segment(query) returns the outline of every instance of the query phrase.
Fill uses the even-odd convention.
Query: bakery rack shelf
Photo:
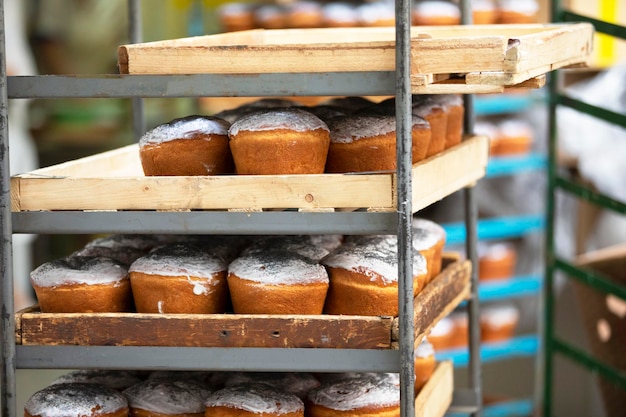
[[[533,414],[534,404],[534,399],[517,399],[515,400],[501,400],[493,403],[485,404],[482,411],[482,417],[526,417]],[[446,414],[446,417],[462,417],[468,414],[451,412]]]
[[[479,287],[479,296],[482,301],[492,301],[524,297],[539,294],[541,289],[543,280],[541,276],[535,275],[529,275],[527,276],[515,276],[510,279],[502,280],[497,280],[485,282],[480,282]]]
[[[480,240],[487,240],[508,239],[520,237],[532,232],[544,230],[545,222],[542,215],[521,215],[519,216],[509,216],[479,220],[478,225],[478,236]],[[466,235],[466,230],[463,223],[451,223],[442,225],[447,233],[447,243],[451,245],[463,243]]]
[[[539,351],[539,339],[537,335],[532,334],[513,337],[509,340],[501,342],[493,342],[481,344],[481,360],[485,363],[495,362],[516,357],[521,357],[536,356]],[[455,366],[467,366],[469,357],[467,353],[467,348],[458,348],[440,351],[436,352],[436,356],[438,360],[451,360]]]
[[[490,178],[513,175],[524,172],[531,171],[545,170],[547,166],[547,156],[536,152],[532,152],[527,155],[520,156],[498,157],[490,157],[487,168],[486,178]]]

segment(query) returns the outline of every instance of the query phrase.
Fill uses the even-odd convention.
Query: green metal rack
[[[558,106],[564,106],[616,125],[626,128],[626,115],[621,114],[574,99],[563,94],[559,88],[559,73],[553,73],[549,83],[550,97],[549,108],[548,191],[546,209],[546,265],[544,296],[544,351],[543,416],[548,417],[554,413],[552,401],[554,377],[554,357],[559,354],[623,390],[626,396],[626,372],[615,368],[606,363],[605,358],[599,358],[557,337],[554,323],[555,317],[555,297],[554,288],[555,274],[559,272],[594,290],[626,300],[626,287],[616,284],[606,277],[575,265],[571,262],[558,256],[555,249],[556,193],[559,191],[602,208],[622,215],[626,215],[626,204],[597,192],[592,189],[573,180],[561,173],[557,164],[557,136],[556,115]],[[552,16],[554,22],[588,22],[594,25],[596,32],[626,40],[626,27],[574,13],[563,8],[560,1],[556,0],[552,2]]]

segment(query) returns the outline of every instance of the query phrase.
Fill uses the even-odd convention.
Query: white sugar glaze
[[[197,381],[184,381],[178,380],[166,381],[162,379],[148,379],[132,386],[122,392],[128,400],[130,408],[135,409],[141,409],[157,413],[168,414],[202,413],[205,409],[204,402],[211,394],[211,390]]]
[[[366,407],[387,407],[399,405],[400,396],[399,387],[392,383],[383,379],[365,376],[361,378],[353,378],[341,380],[327,385],[324,385],[310,392],[307,398],[314,404],[335,410],[345,411],[354,410]]]
[[[127,401],[121,393],[110,388],[98,384],[82,383],[61,383],[51,385],[33,394],[26,403],[24,408],[31,416],[54,417],[76,417],[95,416],[117,412],[128,407]]]
[[[429,0],[416,4],[415,11],[419,14],[423,16],[433,17],[442,16],[460,17],[460,10],[458,6],[450,2],[444,1]]]
[[[364,274],[374,281],[381,278],[383,285],[390,285],[398,281],[397,250],[397,236],[363,236],[350,239],[328,256],[321,261],[324,265],[334,268],[340,268]],[[426,261],[422,255],[415,251],[413,258],[413,275],[417,276],[426,273]]]
[[[32,284],[41,287],[55,287],[61,285],[75,284],[98,285],[114,283],[118,284],[128,276],[128,271],[121,263],[110,258],[96,257],[72,256],[48,262],[41,265],[31,272],[30,279]]]
[[[332,143],[349,143],[359,140],[384,135],[395,132],[396,128],[396,120],[395,116],[389,115],[359,115],[338,117],[334,118],[329,121],[330,135]],[[428,122],[422,118],[413,116],[412,121],[412,126],[429,126]]]
[[[228,132],[230,137],[236,136],[240,131],[251,131],[255,132],[266,131],[281,129],[303,132],[316,130],[320,129],[325,131],[329,131],[328,126],[319,118],[310,112],[297,108],[292,107],[288,108],[276,108],[247,114],[242,116],[232,124]]]
[[[141,381],[139,377],[130,372],[122,370],[83,369],[69,372],[60,376],[52,382],[54,384],[72,382],[94,383],[103,385],[116,390],[122,390]]]
[[[281,391],[295,395],[300,398],[304,398],[308,392],[320,386],[320,382],[311,373],[289,372],[233,372],[225,382],[225,387],[230,387],[242,384],[261,383],[267,384]]]
[[[421,342],[415,350],[414,352],[414,356],[418,358],[426,358],[434,356],[435,352],[433,345],[430,343],[426,337],[424,337]]]
[[[173,276],[184,276],[202,278],[211,278],[214,274],[227,270],[227,262],[220,256],[211,254],[191,244],[178,243],[160,247],[141,257],[131,264],[128,272],[137,272],[154,275]]]
[[[273,414],[281,415],[289,413],[302,412],[304,409],[304,404],[301,399],[294,395],[281,392],[266,385],[261,384],[257,385],[248,385],[242,384],[219,390],[210,395],[205,402],[205,407],[225,407],[238,409],[254,413]]]
[[[329,282],[326,270],[323,266],[312,260],[294,253],[277,250],[253,253],[236,258],[229,266],[229,274],[233,274],[242,279],[272,285],[288,285],[307,284],[320,282],[325,283]]]
[[[158,144],[169,141],[179,139],[186,139],[201,135],[219,135],[226,136],[230,123],[223,119],[209,116],[190,116],[182,118],[175,119],[167,123],[162,124],[148,131],[140,138],[139,143],[140,146],[147,144]]]

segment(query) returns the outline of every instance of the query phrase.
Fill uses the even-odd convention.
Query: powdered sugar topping
[[[204,402],[211,393],[211,390],[197,381],[183,381],[179,380],[165,381],[161,379],[148,379],[132,386],[122,392],[127,397],[130,408],[135,409],[140,409],[162,414],[173,414],[204,413]]]
[[[87,383],[62,383],[51,385],[33,394],[25,404],[25,411],[34,416],[57,417],[73,417],[96,416],[115,413],[128,407],[127,401],[121,393],[105,386]]]
[[[304,403],[296,395],[280,392],[268,386],[262,384],[258,385],[247,385],[243,384],[222,389],[211,394],[205,402],[205,407],[223,407],[232,408],[265,415],[274,414],[280,415],[304,411]]]
[[[243,116],[233,123],[228,132],[231,137],[236,135],[241,131],[267,131],[280,129],[291,130],[299,132],[311,131],[319,129],[329,131],[328,126],[319,118],[310,112],[297,108],[275,108],[252,113]]]
[[[162,124],[145,133],[139,140],[139,145],[152,144],[157,144],[176,139],[186,139],[202,135],[227,135],[228,128],[230,127],[230,123],[225,120],[216,117],[206,116],[189,116],[183,118],[175,119],[167,123]]]
[[[227,270],[227,263],[222,257],[211,254],[192,244],[179,243],[175,243],[155,249],[146,255],[139,258],[130,265],[129,272],[138,272],[148,274],[168,276],[184,276],[202,278],[211,278],[214,274]]]
[[[364,378],[354,378],[341,380],[321,387],[310,392],[308,396],[308,400],[315,404],[335,410],[346,411],[375,406],[386,407],[399,405],[400,396],[399,387],[394,384],[379,378],[362,377]]]
[[[64,258],[51,261],[43,264],[31,272],[30,279],[32,284],[41,287],[54,287],[66,284],[76,284],[97,285],[113,283],[118,283],[126,278],[128,274],[126,267],[119,262],[109,258],[95,257],[71,256]]]
[[[278,250],[257,252],[241,256],[233,261],[229,266],[229,274],[233,274],[242,279],[273,285],[288,285],[307,284],[320,282],[325,283],[329,282],[328,275],[325,268],[318,263],[308,258],[294,253]]]

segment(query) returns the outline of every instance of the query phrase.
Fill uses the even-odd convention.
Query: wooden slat
[[[394,211],[396,203],[395,173],[248,176],[146,177],[140,174],[130,177],[119,174],[141,171],[137,145],[130,145],[120,149],[11,177],[12,211],[58,210],[150,210],[173,211],[200,209],[205,210],[259,211],[266,209],[297,209],[303,211],[317,211],[374,208],[378,211]],[[477,175],[484,175],[487,162],[488,138],[475,136],[433,158],[414,165],[414,209],[418,210],[442,198],[447,193],[474,182]]]
[[[395,27],[381,28],[341,28],[257,30],[120,46],[118,55],[122,73],[139,74],[248,73],[363,71],[395,71]],[[436,83],[435,75],[474,72],[501,72],[507,74],[518,74],[514,83],[524,81],[521,74],[534,74],[533,69],[548,68],[555,62],[586,62],[589,56],[593,33],[592,25],[581,23],[554,25],[491,25],[432,27],[413,27],[411,37],[411,73],[416,87],[424,87],[430,76]],[[468,90],[468,94],[481,92]]]
[[[451,361],[445,361],[438,364],[430,378],[416,396],[415,405],[415,417],[443,417],[446,413],[452,402],[452,398],[454,387],[453,365]]]

